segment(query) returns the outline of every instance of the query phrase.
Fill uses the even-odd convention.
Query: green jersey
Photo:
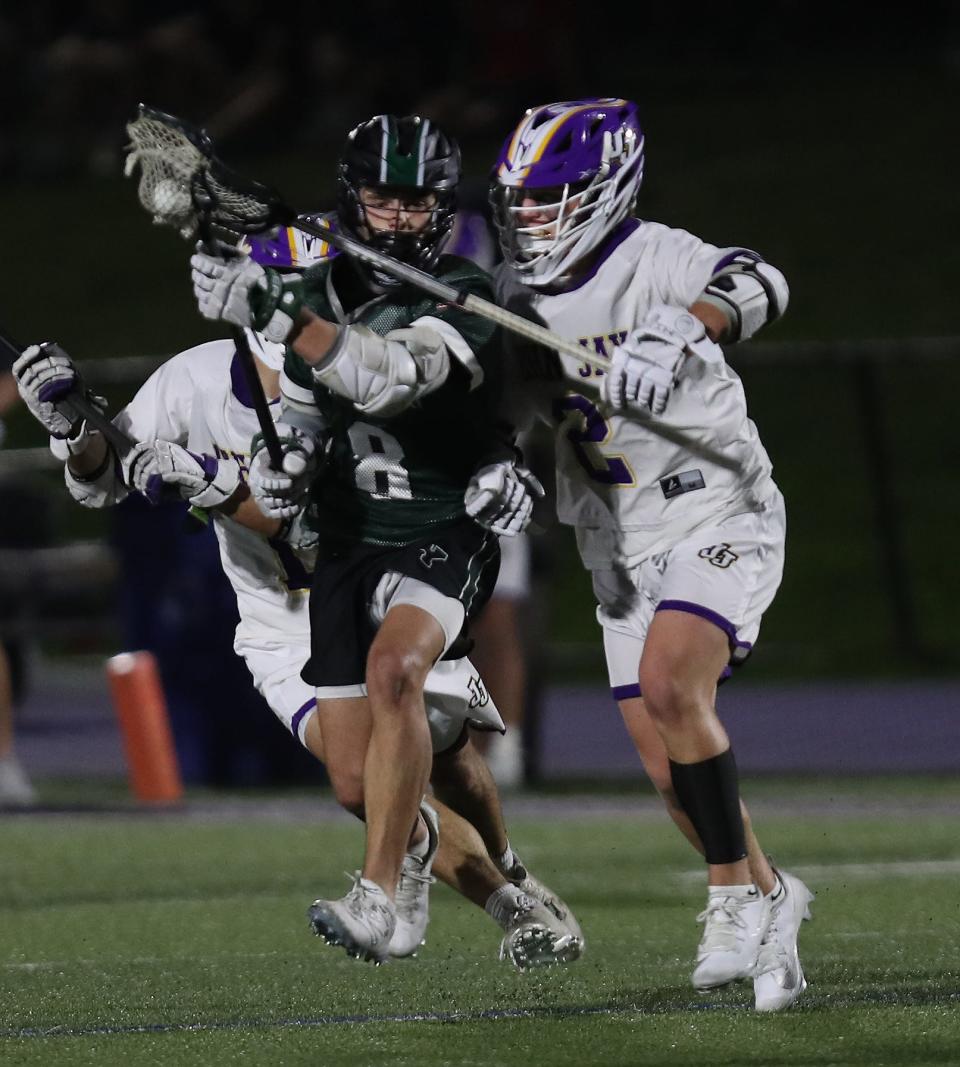
[[[325,467],[310,491],[323,541],[329,544],[365,543],[398,546],[429,536],[430,530],[456,523],[465,513],[463,496],[472,475],[481,464],[509,454],[510,432],[499,420],[503,349],[498,326],[405,285],[375,296],[361,284],[355,268],[345,255],[312,266],[303,277],[304,304],[327,321],[363,324],[381,336],[425,318],[439,319],[456,329],[476,358],[468,366],[451,354],[449,374],[442,385],[397,415],[384,419],[358,412],[352,403],[313,381],[310,367],[288,347],[284,374],[296,387],[299,401],[309,389],[313,404],[333,435]],[[492,279],[474,263],[453,256],[442,256],[434,276],[451,286],[492,301]]]

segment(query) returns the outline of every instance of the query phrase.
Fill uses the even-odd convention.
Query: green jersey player
[[[530,514],[526,472],[515,466],[511,431],[498,423],[501,351],[496,329],[344,256],[316,266],[302,278],[282,275],[245,257],[224,258],[200,252],[192,260],[195,292],[202,315],[260,329],[268,339],[287,343],[281,424],[286,452],[283,471],[273,471],[262,449],[251,462],[251,490],[263,511],[278,518],[296,514],[306,487],[322,520],[321,546],[311,591],[311,655],[302,677],[317,688],[319,721],[331,782],[341,804],[364,813],[367,824],[366,857],[352,889],[342,900],[316,900],[309,913],[315,932],[357,957],[383,961],[396,923],[394,897],[405,851],[417,847],[418,813],[430,770],[430,745],[423,699],[424,679],[438,658],[455,655],[466,624],[486,601],[497,575],[499,551],[496,533],[520,530]],[[424,118],[381,115],[353,129],[338,164],[338,224],[366,244],[489,300],[493,292],[488,276],[469,262],[440,254],[453,222],[460,167],[457,145]],[[517,887],[507,886],[504,901],[488,905],[527,908],[530,915],[505,941],[505,950],[519,966],[576,959],[582,947],[580,931],[542,908],[530,910]]]

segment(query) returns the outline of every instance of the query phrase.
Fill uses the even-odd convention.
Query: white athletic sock
[[[504,872],[510,871],[518,861],[516,856],[511,847],[508,840],[506,848],[500,856],[495,857],[495,861],[500,869]]]
[[[734,885],[708,886],[708,893],[710,897],[730,895],[737,896],[747,896],[759,898],[760,896],[759,890],[752,884],[745,885]]]
[[[506,929],[514,916],[520,908],[526,907],[531,898],[521,892],[517,886],[508,883],[491,894],[484,906],[485,910],[502,928]]]
[[[777,873],[774,871],[775,882],[774,886],[767,896],[771,903],[774,903],[779,900],[781,895],[784,891],[784,887]]]

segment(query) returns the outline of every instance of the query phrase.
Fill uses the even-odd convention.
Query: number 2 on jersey
[[[635,481],[633,473],[622,456],[606,456],[600,447],[610,435],[610,428],[593,403],[579,394],[570,394],[554,401],[554,416],[562,426],[566,426],[565,435],[571,445],[579,463],[593,480],[606,485],[633,485]]]

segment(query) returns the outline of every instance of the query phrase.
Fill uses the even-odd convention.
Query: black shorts
[[[320,687],[349,686],[364,682],[367,656],[379,625],[371,616],[371,604],[382,577],[391,572],[418,579],[444,595],[461,601],[465,611],[464,630],[447,653],[447,658],[459,658],[469,650],[463,640],[467,625],[489,599],[497,580],[500,561],[499,539],[467,516],[458,523],[437,530],[422,539],[402,547],[389,547],[361,544],[317,560],[310,596],[311,655],[300,676],[309,684]]]

